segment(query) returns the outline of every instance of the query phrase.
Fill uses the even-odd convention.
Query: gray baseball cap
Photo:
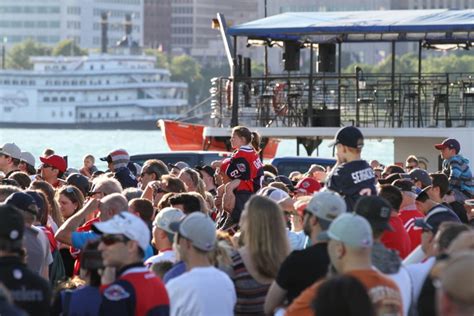
[[[19,147],[14,143],[4,143],[0,149],[0,154],[3,154],[11,157],[16,159],[20,159],[21,157],[21,151]]]
[[[315,193],[305,209],[315,216],[320,220],[320,224],[323,229],[328,229],[330,223],[334,220],[340,215],[346,212],[347,206],[343,198],[337,193],[329,190],[319,192]]]
[[[166,207],[159,211],[159,212],[156,216],[154,221],[153,222],[153,226],[155,226],[169,233],[174,233],[170,228],[170,224],[174,222],[177,222],[182,219],[185,215],[180,209],[170,207]]]
[[[345,213],[336,218],[330,225],[328,230],[319,234],[318,236],[318,240],[323,241],[328,241],[331,239],[339,241],[351,247],[358,248],[367,248],[372,247],[373,243],[372,230],[368,221],[361,216],[353,213]]]
[[[194,247],[207,252],[211,251],[215,248],[216,240],[216,230],[215,225],[211,218],[203,213],[199,212],[195,212],[188,215],[178,222],[174,222],[169,225],[171,231],[178,233],[183,237],[191,241]]]
[[[29,152],[21,152],[21,155],[20,160],[25,162],[33,167],[35,167],[35,157]]]
[[[432,184],[432,181],[428,173],[424,170],[419,168],[414,168],[416,169],[411,170],[409,174],[410,177],[414,182],[419,181],[422,183],[423,187],[426,187]]]

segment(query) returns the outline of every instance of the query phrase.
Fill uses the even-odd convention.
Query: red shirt
[[[402,220],[398,216],[398,214],[392,214],[389,221],[390,226],[392,227],[394,231],[385,231],[381,237],[381,241],[387,248],[392,249],[398,252],[399,256],[403,259],[410,254],[411,250],[411,243],[410,238],[407,232],[404,227]]]
[[[423,213],[422,213],[415,208],[417,207],[413,205],[413,206],[400,210],[399,215],[398,215],[402,222],[410,238],[411,242],[411,251],[413,251],[417,246],[421,244],[421,239],[422,229],[419,227],[415,227],[415,219],[424,217]]]

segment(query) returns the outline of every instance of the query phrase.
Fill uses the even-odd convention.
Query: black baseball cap
[[[16,192],[12,194],[5,200],[5,204],[11,205],[23,211],[28,212],[34,215],[38,215],[38,206],[36,203],[35,199],[31,196],[23,192]]]
[[[339,144],[353,148],[362,148],[364,145],[364,140],[363,136],[361,132],[357,127],[351,126],[347,126],[340,129],[337,133],[334,140],[329,144],[329,148],[338,144]]]
[[[440,225],[444,222],[454,222],[461,223],[459,218],[452,210],[447,209],[436,212],[435,210],[433,214],[429,214],[424,218],[419,218],[415,219],[415,226],[431,231],[434,235],[436,233]]]
[[[0,237],[7,240],[12,241],[21,241],[23,237],[25,226],[23,215],[21,213],[15,206],[8,204],[0,205],[0,219],[1,217],[0,226]]]
[[[294,191],[295,189],[293,182],[286,176],[284,175],[277,175],[274,180],[277,182],[279,182],[284,183],[287,188],[291,191]]]
[[[203,171],[207,173],[209,176],[214,177],[215,171],[211,166],[207,165],[201,165],[203,166],[197,165],[199,166],[195,166],[195,170],[199,171]]]
[[[372,227],[374,228],[392,231],[394,229],[390,226],[389,222],[391,215],[391,210],[392,208],[390,204],[386,199],[379,196],[362,196],[356,203],[354,208],[356,213],[362,216],[367,219]]]
[[[88,178],[81,174],[77,173],[73,173],[67,177],[66,182],[69,185],[75,186],[77,188],[81,191],[84,196],[86,196],[90,189],[90,184]]]

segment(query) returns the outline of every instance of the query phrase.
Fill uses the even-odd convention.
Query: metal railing
[[[354,74],[316,74],[310,80],[309,76],[270,76],[266,78],[237,78],[235,83],[232,78],[213,78],[212,83],[211,94],[213,98],[211,102],[212,116],[215,126],[230,126],[233,105],[238,107],[238,122],[249,126],[260,127],[288,127],[353,125],[363,127],[407,127],[411,128],[430,127],[463,127],[474,126],[474,74],[461,73],[399,74],[365,74],[358,72]],[[233,89],[237,89],[237,93],[233,93]],[[238,99],[233,102],[234,95]]]

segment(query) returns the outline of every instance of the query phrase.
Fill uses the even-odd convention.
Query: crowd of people
[[[432,146],[443,158],[442,169],[429,174],[414,155],[407,157],[405,165],[381,165],[376,159],[368,162],[361,158],[365,138],[357,127],[342,127],[334,137],[336,164],[330,169],[313,164],[305,173],[295,171],[287,176],[279,173],[275,167],[260,160],[260,136],[243,126],[233,128],[230,140],[234,151],[229,157],[211,164],[193,167],[182,161],[170,165],[158,160],[148,160],[142,166],[132,163],[127,150],[117,149],[99,159],[107,163],[107,170],[98,170],[93,154],[85,156],[81,168],[71,169],[62,155],[47,148],[39,158],[39,169],[33,154],[21,151],[14,142],[3,144],[0,153],[0,315],[319,315],[474,315],[474,184],[469,161],[461,155],[461,145],[453,138]]]

